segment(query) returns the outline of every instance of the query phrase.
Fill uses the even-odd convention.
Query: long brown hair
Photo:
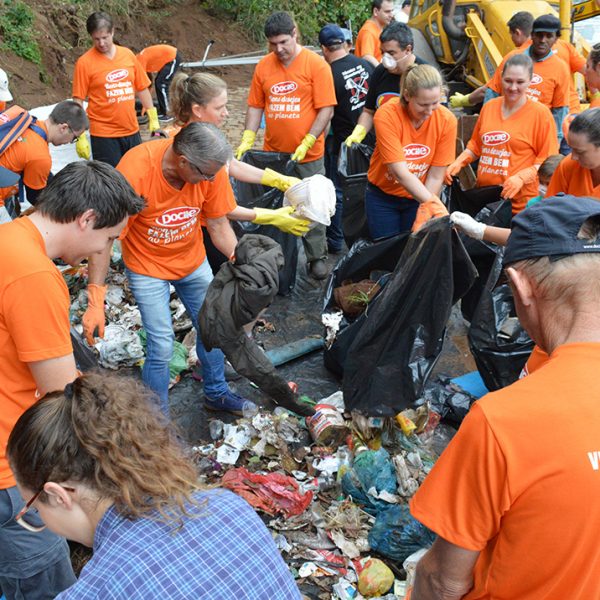
[[[207,73],[197,73],[191,76],[179,71],[174,77],[171,83],[169,91],[170,110],[178,125],[185,126],[190,120],[192,116],[192,105],[197,104],[201,106],[205,106],[212,100],[221,94],[223,90],[227,90],[227,86],[224,80],[214,75]]]
[[[193,491],[198,488],[196,470],[177,441],[174,430],[160,412],[156,399],[144,385],[134,379],[97,373],[90,373],[79,377],[62,392],[53,392],[31,407],[20,417],[10,435],[7,448],[7,456],[19,484],[31,491],[41,491],[46,482],[76,481],[86,485],[102,499],[110,499],[121,514],[129,518],[145,516],[158,511],[162,521],[171,522],[180,519]],[[42,493],[39,500],[46,501],[46,495]]]

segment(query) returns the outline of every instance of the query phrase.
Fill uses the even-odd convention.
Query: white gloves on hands
[[[455,211],[450,216],[450,220],[455,227],[470,237],[478,240],[482,240],[486,227],[486,225],[477,221],[472,217],[466,213]]]

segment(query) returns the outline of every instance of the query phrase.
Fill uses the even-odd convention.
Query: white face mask
[[[545,196],[547,192],[547,185],[541,184],[539,184],[538,187],[538,191],[540,196],[545,197]]]
[[[388,70],[396,68],[397,64],[397,62],[390,54],[386,53],[384,53],[382,57],[382,65]]]

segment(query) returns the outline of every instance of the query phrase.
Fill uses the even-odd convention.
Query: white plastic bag
[[[315,223],[319,223],[328,226],[331,224],[331,216],[335,215],[336,201],[335,188],[331,180],[322,175],[317,174],[304,179],[290,188],[284,193],[283,206],[294,206],[294,216],[306,218]]]

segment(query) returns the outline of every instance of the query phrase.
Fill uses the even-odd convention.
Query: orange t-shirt
[[[519,380],[520,379],[527,376],[531,374],[537,370],[542,366],[547,363],[549,359],[549,355],[545,352],[536,344],[533,349],[528,359],[519,376]]]
[[[576,49],[573,45],[566,41],[559,38],[556,42],[553,47],[554,52],[567,64],[571,74],[579,72],[586,65],[586,60]],[[581,109],[580,99],[572,75],[569,79],[570,84],[569,93],[569,113],[579,113]]]
[[[116,52],[112,60],[92,47],[77,60],[74,73],[72,94],[74,98],[88,99],[87,113],[90,123],[90,135],[112,138],[132,135],[139,131],[135,108],[135,93],[148,88],[151,83],[144,69],[130,49],[115,45]]]
[[[567,155],[560,163],[553,174],[548,187],[545,197],[553,196],[561,192],[577,196],[594,197],[600,199],[600,184],[594,186],[590,170],[582,167],[578,162],[573,160],[571,155]]]
[[[380,62],[382,58],[382,54],[380,48],[380,42],[379,38],[382,31],[378,24],[369,19],[362,26],[357,35],[355,42],[355,56],[360,57],[367,55],[372,55]]]
[[[22,136],[15,141],[0,157],[0,165],[13,172],[22,174],[22,180],[25,185],[35,190],[43,189],[46,185],[51,170],[52,162],[48,142],[32,129],[27,129]],[[0,206],[4,206],[4,200],[18,192],[18,185],[4,188],[0,188]],[[43,121],[37,121],[36,125],[47,133],[47,127]]]
[[[425,183],[430,166],[447,166],[455,159],[455,142],[457,135],[457,119],[449,110],[441,106],[416,130],[405,109],[400,103],[398,98],[392,98],[376,111],[374,119],[377,141],[368,172],[368,181],[388,194],[400,197],[410,197],[410,193],[398,183],[389,172],[388,164],[406,161],[409,171]]]
[[[467,600],[499,599],[538,600],[542,599],[599,600],[600,548],[598,541],[598,524],[600,520],[600,447],[598,437],[600,383],[596,376],[600,369],[600,343],[573,343],[557,347],[544,367],[500,391],[488,394],[473,406],[457,433],[411,501],[411,514],[446,540],[462,548],[481,552],[474,568],[474,587],[463,598]]]
[[[533,77],[526,94],[530,99],[537,101],[551,108],[570,107],[569,93],[573,83],[566,63],[555,54],[541,61],[533,61]],[[528,52],[528,48],[521,47],[508,53],[503,59],[487,86],[498,94],[502,94],[502,87],[501,80],[503,67],[508,58],[517,53]]]
[[[0,226],[0,254],[3,259],[3,266],[0,272],[0,404],[0,490],[16,485],[6,458],[5,451],[9,435],[14,425],[23,412],[37,401],[36,384],[27,363],[62,357],[72,353],[70,334],[68,289],[61,274],[46,254],[43,238],[29,218],[24,217]]]
[[[274,54],[270,53],[259,62],[255,69],[248,99],[248,106],[263,109],[266,121],[264,144],[264,150],[269,151],[293,153],[310,129],[320,108],[337,105],[332,73],[328,64],[314,52],[303,48],[289,66],[285,67]],[[324,136],[322,132],[302,162],[309,162],[322,158],[324,154]]]
[[[227,169],[223,167],[217,174],[213,182],[205,181],[195,184],[186,183],[181,190],[172,187],[164,177],[161,164],[165,152],[173,143],[173,139],[160,139],[144,143],[128,151],[117,166],[137,193],[146,200],[146,207],[137,215],[130,218],[124,231],[121,235],[123,259],[127,268],[136,273],[166,280],[180,279],[192,273],[206,258],[199,218],[201,214],[208,219],[223,217],[237,207],[229,180]]]
[[[558,153],[558,148],[556,126],[550,110],[542,104],[528,100],[517,112],[505,119],[502,114],[503,98],[499,97],[491,100],[483,106],[467,148],[480,158],[477,173],[477,186],[502,185],[507,178],[528,167],[541,164],[549,155]],[[513,215],[519,212],[525,207],[528,200],[538,195],[537,179],[531,183],[524,185],[517,197],[512,200]]]
[[[160,44],[147,47],[138,54],[136,56],[142,66],[147,73],[155,73],[161,70],[163,66],[172,61],[176,58],[177,50],[174,46],[164,44]]]

